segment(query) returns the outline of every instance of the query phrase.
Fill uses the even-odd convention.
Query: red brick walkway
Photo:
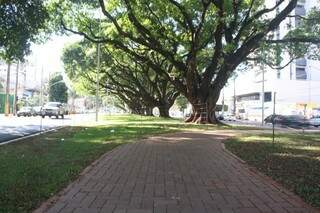
[[[182,133],[153,137],[140,142],[123,146],[104,156],[62,194],[57,201],[47,212],[77,212],[89,213],[93,212],[120,213],[174,213],[178,212],[185,213],[191,212],[198,213],[221,212],[242,212],[246,213],[255,212],[315,212],[295,196],[280,188],[268,181],[262,176],[250,171],[247,167],[222,149],[219,136],[193,132],[195,133]]]

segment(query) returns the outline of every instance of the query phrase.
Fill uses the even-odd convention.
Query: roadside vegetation
[[[214,130],[215,129],[232,129],[232,127],[224,126],[203,125],[187,124],[177,119],[167,119],[144,116],[129,115],[125,116],[106,116],[100,125],[91,124],[75,127],[69,127],[53,132],[30,138],[11,144],[0,146],[0,212],[29,212],[38,207],[41,203],[55,194],[78,177],[79,173],[87,166],[102,155],[120,145],[132,142],[147,136],[164,133],[194,129]]]
[[[260,134],[254,135],[250,134],[244,135],[229,139],[225,142],[226,148],[248,163],[250,165],[255,167],[260,171],[264,173],[283,185],[288,189],[294,192],[310,204],[316,207],[320,207],[320,133],[282,133],[276,135],[276,140],[274,144],[272,142],[272,134]]]
[[[121,145],[137,141],[148,136],[179,131],[192,130],[245,130],[255,130],[259,128],[249,127],[239,127],[208,125],[187,124],[178,119],[168,119],[145,116],[129,115],[122,116],[106,116],[98,125],[91,123],[80,126],[64,128],[54,132],[48,133],[7,145],[0,146],[0,212],[29,212],[38,207],[41,203],[54,195],[77,178],[82,170],[103,154]],[[272,145],[269,134],[261,134],[257,136],[243,135],[226,141],[226,147],[243,159],[260,170],[294,191],[312,205],[320,207],[320,200],[319,188],[320,178],[320,140],[317,134],[297,135],[282,134],[277,136],[277,144]]]

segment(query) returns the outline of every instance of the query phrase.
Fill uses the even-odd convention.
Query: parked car
[[[236,121],[236,117],[233,115],[229,114],[225,114],[223,115],[221,114],[216,117],[220,120],[229,121]]]
[[[264,119],[265,123],[272,123],[281,125],[289,127],[296,128],[306,127],[310,126],[310,125],[309,121],[302,116],[296,115],[271,115]]]
[[[315,118],[311,118],[309,121],[310,125],[315,127],[319,127],[320,125],[320,117],[313,117]]]
[[[32,115],[37,116],[41,116],[42,114],[41,115],[42,111],[42,107],[40,106],[36,106],[34,107],[33,108],[34,114]]]
[[[236,121],[236,117],[235,116],[231,114],[228,114],[224,116],[224,120],[229,121]]]
[[[23,107],[17,112],[17,116],[19,117],[22,116],[26,117],[27,115],[28,117],[33,115],[34,113],[33,109],[31,108],[33,107]]]
[[[48,103],[44,105],[41,111],[41,115],[44,119],[46,115],[47,116],[51,117],[54,116],[57,118],[61,117],[63,120],[65,113],[66,115],[65,110],[63,104],[59,102],[48,102]]]
[[[280,120],[284,119],[285,118],[281,115],[274,114],[276,115],[271,115],[267,116],[264,120],[265,123],[269,123],[272,124],[273,122],[273,118],[274,120],[275,125],[277,122],[278,124]]]
[[[218,116],[217,114],[217,119],[220,120],[224,120],[224,115],[220,114]]]

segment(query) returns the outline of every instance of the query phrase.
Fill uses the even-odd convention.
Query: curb
[[[226,148],[224,143],[222,140],[221,145],[222,147],[224,152],[225,152],[230,155],[241,163],[243,164],[247,164],[247,162],[243,160],[234,154]]]
[[[21,141],[22,140],[34,137],[40,135],[54,131],[60,130],[60,129],[68,127],[66,126],[61,126],[63,127],[59,127],[50,129],[40,132],[35,133],[25,136],[20,137],[3,142],[0,143],[0,146],[5,145],[12,143]]]
[[[254,176],[258,176],[259,177],[274,187],[281,192],[285,194],[290,196],[292,198],[304,208],[305,208],[311,212],[320,212],[320,209],[313,207],[309,204],[307,203],[300,197],[293,192],[287,189],[279,183],[270,177],[256,169],[255,167],[251,166],[245,161],[240,158],[227,149],[226,149],[225,145],[223,141],[221,141],[221,145],[223,149],[223,151],[244,165],[244,168],[248,170],[248,172]]]

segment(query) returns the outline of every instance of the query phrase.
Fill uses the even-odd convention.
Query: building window
[[[307,78],[307,74],[305,68],[306,67],[297,67],[296,70],[296,79],[299,80],[306,80]]]
[[[304,58],[300,58],[296,60],[296,65],[301,66],[306,66],[307,64],[307,60]]]
[[[237,100],[238,102],[247,101],[260,100],[260,93],[253,93],[249,94],[243,95],[237,97]]]
[[[302,17],[306,15],[306,11],[304,6],[302,5],[297,5],[295,9],[295,16],[296,14],[295,21],[295,26],[299,26],[301,22],[301,17]]]
[[[271,102],[272,101],[272,97],[271,92],[265,92],[264,97],[264,102]]]
[[[305,4],[306,0],[298,0],[297,4],[300,5],[301,5]]]

